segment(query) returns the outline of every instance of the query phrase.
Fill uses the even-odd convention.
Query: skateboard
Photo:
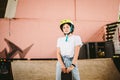
[[[61,80],[72,80],[72,72],[66,73],[61,72]]]

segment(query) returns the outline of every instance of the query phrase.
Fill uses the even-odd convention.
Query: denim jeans
[[[72,76],[73,80],[80,80],[79,72],[77,64],[76,66],[72,71]],[[56,80],[61,80],[61,66],[59,62],[57,62],[56,67]],[[72,59],[74,58],[68,58],[70,57],[63,56],[62,58],[65,65],[67,67],[71,66],[72,62]]]

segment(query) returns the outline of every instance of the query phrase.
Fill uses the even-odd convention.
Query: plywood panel
[[[77,15],[76,13],[77,17],[77,20],[83,20],[90,21],[88,20],[93,21],[116,21],[118,18],[119,2],[119,0],[90,0],[92,1],[84,0],[76,0],[76,9],[77,13],[76,11]]]
[[[64,18],[72,18],[73,20],[74,16],[74,0],[19,0],[17,9],[16,18],[39,18],[43,20],[45,19],[50,20],[54,20]]]
[[[14,80],[55,80],[56,63],[56,60],[53,60],[49,61],[51,60],[35,61],[21,61],[17,60],[19,61],[13,61],[12,64],[12,68],[13,72]],[[81,80],[119,80],[120,78],[120,74],[117,70],[112,60],[113,59],[107,58],[103,59],[94,59],[80,60],[79,59],[78,64]]]

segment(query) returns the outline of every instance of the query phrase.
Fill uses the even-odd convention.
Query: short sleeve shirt
[[[60,48],[60,52],[62,56],[66,56],[73,57],[74,55],[75,46],[79,46],[78,45],[82,46],[82,42],[80,36],[76,35],[72,35],[68,37],[68,41],[67,42],[65,41],[66,37],[64,37],[58,38],[57,43],[57,47]]]

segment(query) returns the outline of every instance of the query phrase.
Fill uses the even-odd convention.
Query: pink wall
[[[73,33],[80,35],[83,41],[83,42],[98,41],[102,41],[102,37],[104,32],[104,28],[105,24],[112,22],[117,21],[118,17],[119,4],[119,0],[89,0],[91,1],[85,0],[19,0],[18,3],[17,10],[16,14],[15,19],[10,19],[12,20],[6,19],[0,19],[0,51],[2,51],[5,47],[9,52],[8,44],[7,46],[3,38],[6,38],[14,43],[19,46],[23,50],[30,45],[33,44],[32,48],[30,50],[25,57],[30,58],[52,58],[56,57],[56,41],[58,37],[62,35],[62,33],[59,28],[59,24],[60,20],[68,18],[72,20],[74,20],[73,21],[75,25],[75,32]],[[18,55],[15,57],[19,57]]]

